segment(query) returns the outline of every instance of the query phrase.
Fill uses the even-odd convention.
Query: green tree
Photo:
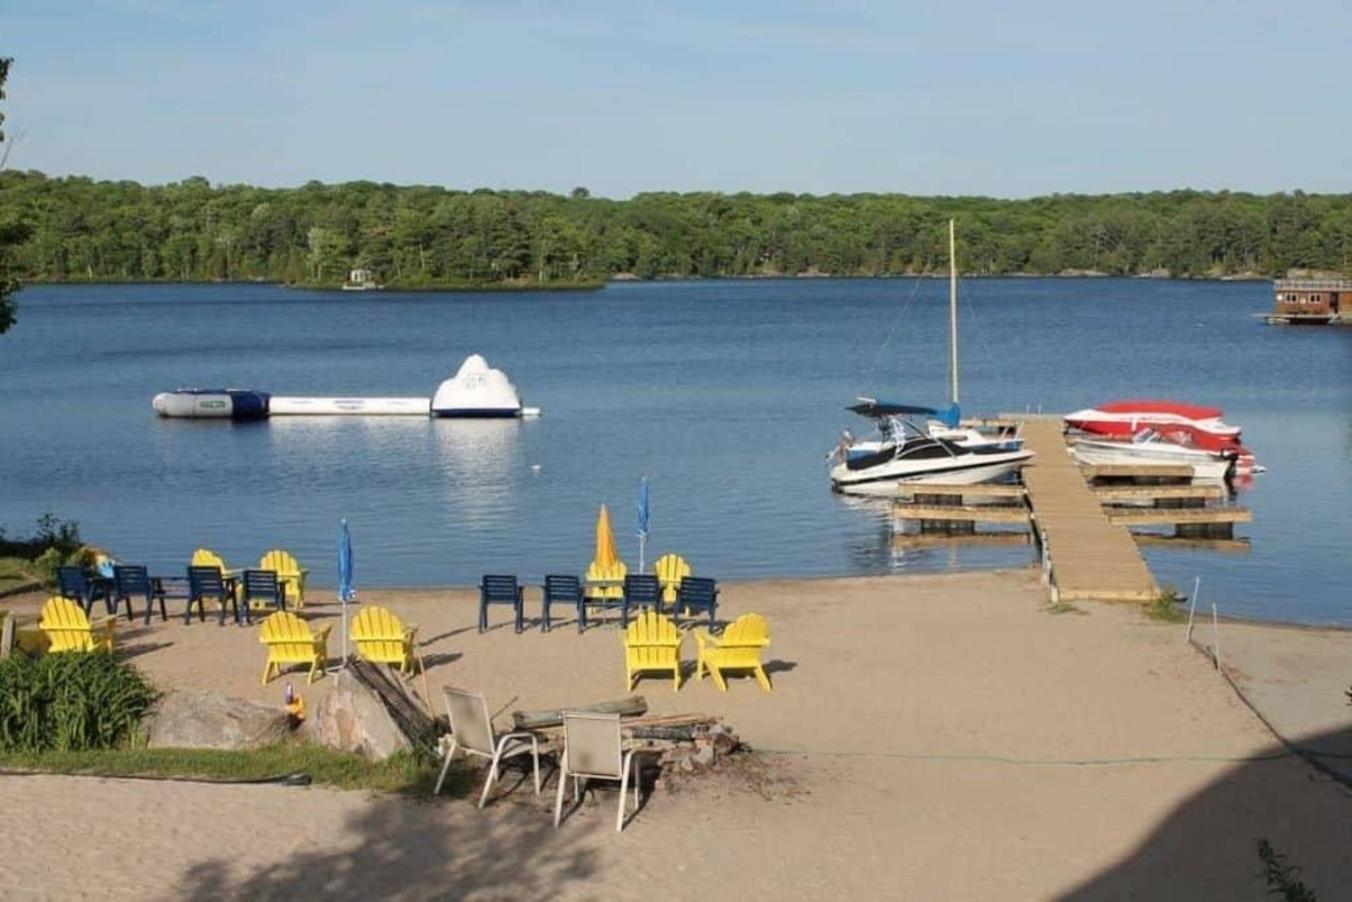
[[[17,315],[17,306],[14,298],[21,286],[11,262],[12,249],[24,243],[28,238],[31,231],[25,222],[15,216],[12,205],[7,202],[0,202],[0,240],[0,334],[7,332],[15,323]],[[0,101],[5,98],[4,90],[12,58],[0,58]],[[0,170],[3,170],[8,148],[4,147],[5,134],[0,127]],[[0,126],[4,125],[4,113],[0,110]],[[4,194],[0,192],[0,198],[4,198]]]
[[[307,244],[309,248],[309,261],[314,270],[314,278],[318,281],[324,281],[327,272],[331,277],[345,270],[349,248],[347,239],[338,230],[317,226],[309,228],[307,235]]]

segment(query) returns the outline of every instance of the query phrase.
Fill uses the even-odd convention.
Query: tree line
[[[408,287],[448,285],[565,285],[619,276],[643,278],[816,275],[881,276],[945,272],[947,265],[946,220],[958,220],[961,271],[981,275],[1084,272],[1206,277],[1246,274],[1273,276],[1295,268],[1352,273],[1352,195],[1275,194],[1181,191],[1100,195],[1058,195],[1017,200],[870,194],[816,196],[796,194],[642,193],[624,201],[593,197],[582,187],[565,196],[543,192],[446,189],[361,182],[282,188],[211,184],[202,177],[156,186],[10,170],[0,174],[0,201],[8,219],[22,226],[8,252],[10,271],[27,281],[262,280],[327,285],[340,283],[351,268],[366,267],[387,283]]]

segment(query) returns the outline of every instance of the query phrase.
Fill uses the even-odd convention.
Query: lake
[[[824,459],[843,427],[865,425],[843,407],[861,392],[937,405],[947,398],[947,283],[900,279],[624,283],[587,293],[324,293],[261,285],[34,286],[20,294],[20,320],[0,344],[0,525],[23,534],[44,511],[77,520],[86,539],[159,572],[178,574],[198,544],[218,550],[233,567],[250,563],[275,544],[292,548],[320,584],[334,584],[337,520],[351,521],[359,585],[471,584],[486,572],[515,572],[534,583],[546,572],[580,572],[590,559],[598,504],[609,504],[621,552],[633,567],[637,560],[635,501],[641,476],[651,482],[652,518],[648,560],[667,550],[683,553],[700,573],[724,579],[883,573],[1026,564],[1033,554],[1027,547],[943,547],[894,551],[887,506],[832,495]],[[1352,560],[1348,548],[1352,477],[1352,330],[1268,327],[1249,316],[1271,306],[1270,284],[1138,280],[979,279],[962,284],[962,395],[965,413],[1074,409],[1117,397],[1169,397],[1221,406],[1268,469],[1238,501],[1254,510],[1247,554],[1150,548],[1144,552],[1159,581],[1190,589],[1195,575],[1225,615],[1351,624]],[[150,410],[152,394],[184,385],[249,387],[289,395],[428,395],[474,351],[508,372],[540,420],[479,422],[412,419],[279,419],[251,424],[162,420]]]

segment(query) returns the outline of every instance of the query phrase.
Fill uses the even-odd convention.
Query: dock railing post
[[[1200,575],[1195,578],[1194,590],[1191,599],[1186,636],[1186,641],[1190,643],[1192,639],[1196,606],[1199,597],[1200,585]]]

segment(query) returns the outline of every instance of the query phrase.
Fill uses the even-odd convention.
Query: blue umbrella
[[[354,599],[356,594],[354,579],[354,559],[350,534],[347,521],[344,517],[340,522],[338,549],[338,559],[339,597],[342,607],[343,659],[344,666],[347,661],[348,635],[347,630],[347,604]]]
[[[339,597],[343,604],[355,599],[354,570],[354,562],[350,532],[348,526],[347,521],[344,517],[340,522],[338,553]]]
[[[639,572],[644,573],[644,560],[646,541],[649,529],[650,511],[649,485],[647,479],[642,477],[637,504],[638,524],[638,534],[640,546],[639,557],[640,566]]]

